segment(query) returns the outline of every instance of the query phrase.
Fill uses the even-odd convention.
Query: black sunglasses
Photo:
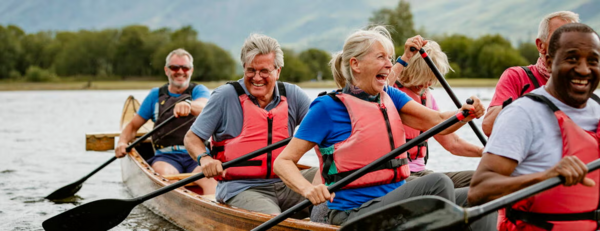
[[[180,70],[180,69],[184,71],[182,72],[186,72],[190,70],[191,68],[191,67],[183,65],[169,65],[168,68],[172,71],[176,72]]]

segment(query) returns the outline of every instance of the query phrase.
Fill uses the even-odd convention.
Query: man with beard
[[[559,27],[551,37],[546,56],[546,65],[551,76],[546,85],[535,90],[509,105],[500,112],[494,126],[494,130],[484,150],[484,154],[476,171],[472,178],[468,199],[470,205],[477,205],[503,196],[544,180],[558,176],[564,177],[564,185],[553,188],[518,202],[510,207],[499,211],[499,230],[575,230],[597,230],[598,218],[597,214],[600,189],[600,175],[599,171],[588,173],[585,164],[600,157],[599,140],[600,103],[592,92],[597,88],[600,78],[600,40],[596,32],[588,26],[580,23],[571,23]]]
[[[482,130],[488,137],[492,133],[492,129],[497,115],[502,110],[503,106],[508,104],[525,94],[541,86],[545,85],[548,80],[549,76],[546,65],[545,59],[548,49],[548,42],[554,31],[561,26],[567,23],[574,23],[579,22],[579,18],[578,14],[568,11],[559,11],[547,15],[542,20],[539,25],[537,37],[535,41],[540,56],[535,64],[521,67],[517,66],[506,69],[500,78],[495,88],[495,92],[482,124]]]
[[[176,49],[167,56],[164,69],[169,82],[161,87],[152,89],[141,105],[137,113],[132,120],[122,131],[115,153],[117,158],[125,157],[127,144],[134,139],[136,132],[148,119],[152,119],[157,125],[174,115],[177,119],[170,122],[154,133],[152,139],[156,155],[147,161],[156,172],[162,175],[170,175],[182,173],[196,173],[201,172],[195,161],[191,159],[183,143],[183,138],[197,116],[201,113],[209,98],[209,90],[204,86],[189,82],[193,72],[193,56],[183,49]],[[216,183],[214,179],[203,178],[195,182],[203,189],[205,194],[214,194]]]

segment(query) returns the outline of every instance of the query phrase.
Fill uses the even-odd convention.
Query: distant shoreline
[[[154,87],[159,87],[166,83],[166,78],[165,81],[95,81],[90,84],[85,81],[73,81],[43,82],[39,83],[35,82],[7,82],[0,81],[0,91],[17,91],[40,90],[135,90],[150,89]],[[462,78],[460,79],[449,79],[447,80],[452,87],[494,87],[499,79],[474,79]],[[337,88],[334,81],[324,81],[320,82],[304,82],[298,83],[296,84],[302,88]],[[214,82],[196,82],[204,85],[210,89],[213,89],[226,83],[226,81],[216,81]]]

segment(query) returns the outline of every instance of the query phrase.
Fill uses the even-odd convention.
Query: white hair
[[[241,50],[240,61],[242,62],[242,66],[245,66],[246,63],[251,63],[256,56],[260,54],[263,55],[274,53],[275,57],[274,64],[277,69],[284,66],[284,55],[280,45],[277,40],[268,36],[259,34],[251,34],[245,41],[243,45]]]
[[[560,11],[552,13],[551,13],[545,16],[540,23],[538,29],[538,33],[537,38],[541,40],[543,42],[548,42],[547,39],[549,39],[549,29],[550,20],[557,17],[567,22],[568,23],[578,23],[579,21],[579,15],[573,12],[569,11]]]
[[[180,57],[187,56],[188,56],[190,62],[189,62],[191,67],[193,67],[193,58],[191,54],[185,50],[181,48],[178,48],[178,49],[171,51],[166,58],[166,60],[165,67],[169,65],[170,60],[173,55],[176,55]]]
[[[367,54],[371,47],[375,42],[379,42],[389,54],[394,58],[395,50],[389,31],[383,26],[376,26],[366,30],[360,30],[355,32],[348,37],[345,42],[342,51],[334,55],[329,63],[331,68],[334,79],[339,87],[344,87],[348,83],[353,84],[355,80],[350,65],[350,59],[354,57],[360,60],[363,56]]]

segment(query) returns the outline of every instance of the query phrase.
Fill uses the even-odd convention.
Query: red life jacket
[[[289,137],[288,122],[288,102],[286,96],[284,83],[278,82],[277,84],[280,95],[280,101],[278,105],[269,111],[267,111],[254,104],[242,87],[237,81],[227,83],[233,85],[238,95],[243,113],[243,125],[241,133],[237,137],[217,142],[213,140],[212,143],[213,148],[211,152],[212,156],[224,163],[242,156],[256,150]],[[279,177],[272,170],[273,162],[284,148],[282,147],[266,153],[266,155],[261,155],[250,160],[241,165],[227,169],[225,177],[215,177],[216,180],[253,179],[262,178],[266,179]]]
[[[380,95],[381,104],[373,102],[369,102],[348,94],[331,92],[327,94],[335,100],[344,104],[348,111],[351,120],[352,134],[345,140],[326,148],[315,147],[320,163],[323,181],[329,186],[379,158],[405,143],[404,131],[400,117],[392,100],[385,92]],[[342,189],[359,188],[398,182],[407,178],[410,174],[406,152],[361,177]]]
[[[431,109],[433,107],[431,99],[432,97],[430,92],[426,91],[424,94],[418,95],[416,93],[405,87],[398,81],[395,82],[394,87],[404,92],[417,102],[419,102],[424,106]],[[412,148],[408,152],[408,158],[410,161],[415,160],[418,158],[425,158],[425,164],[427,163],[429,150],[428,149],[428,144],[427,140],[423,141],[423,142]],[[407,126],[404,126],[406,137],[406,142],[407,142],[414,138],[423,133],[423,132],[412,128]]]
[[[597,230],[598,226],[597,221],[599,213],[600,175],[597,170],[586,175],[597,183],[592,187],[587,187],[579,184],[575,186],[566,187],[561,185],[518,202],[504,211],[500,209],[498,229],[502,231],[507,230],[576,230],[580,231]],[[563,156],[576,156],[586,164],[600,157],[600,128],[594,133],[583,130],[544,96],[532,94],[528,94],[524,96],[548,105],[554,112],[560,128],[563,142]]]

